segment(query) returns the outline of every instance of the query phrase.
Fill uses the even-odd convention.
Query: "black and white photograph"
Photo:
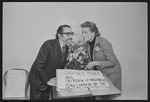
[[[5,100],[147,100],[148,98],[148,2],[3,2],[2,7],[2,82],[2,99]]]

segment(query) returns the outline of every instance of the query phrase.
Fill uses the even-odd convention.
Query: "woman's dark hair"
[[[100,34],[98,29],[95,23],[88,21],[85,22],[80,25],[82,28],[85,27],[89,27],[91,32],[95,32],[95,37],[98,36],[102,35]]]
[[[57,32],[55,36],[56,36],[56,40],[57,39],[60,37],[57,35],[63,33],[63,28],[65,27],[72,28],[68,25],[62,25],[58,27],[60,28],[57,29]]]

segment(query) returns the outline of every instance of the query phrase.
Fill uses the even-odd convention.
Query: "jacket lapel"
[[[56,40],[58,47],[58,54],[60,55],[60,59],[62,59],[62,55],[61,46],[59,40],[58,39]]]
[[[95,55],[94,57],[95,52],[95,48],[98,42],[97,41],[98,36],[97,38],[96,36],[95,43],[93,49],[92,58],[93,56],[93,62],[95,59]]]
[[[95,51],[96,45],[101,45],[100,44],[99,40],[100,38],[101,37],[96,37],[94,46],[93,51],[93,55],[92,53],[93,59],[94,60],[95,60],[95,56],[96,50]],[[99,47],[100,47],[101,46],[99,46]]]
[[[61,62],[62,64],[67,57],[68,53],[68,49],[69,49],[67,45],[65,45],[66,47],[65,48],[65,52],[63,56],[62,52],[61,47],[59,40],[57,38],[58,49],[58,53],[60,56]]]

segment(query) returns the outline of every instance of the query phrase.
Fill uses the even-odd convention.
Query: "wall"
[[[120,62],[122,67],[122,84],[123,82],[122,88],[123,94],[117,99],[147,99],[147,69],[148,71],[147,64],[147,32],[147,3],[143,2],[102,2],[96,3],[92,2],[84,3],[80,2],[80,3],[75,2],[73,3],[69,2],[65,3],[56,3],[44,2],[40,3],[36,2],[27,2],[29,3],[23,2],[4,2],[3,5],[3,51],[3,75],[6,70],[13,68],[21,68],[25,69],[29,71],[36,57],[40,47],[44,41],[50,39],[55,38],[55,34],[57,29],[60,24],[67,24],[71,25],[73,29],[77,34],[81,33],[79,25],[87,20],[95,22],[99,28],[100,32],[101,32],[102,36],[109,40],[112,44],[116,55]]]

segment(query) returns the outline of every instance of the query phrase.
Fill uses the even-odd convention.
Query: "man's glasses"
[[[73,37],[74,33],[75,32],[67,32],[65,33],[60,33],[62,34],[66,34],[68,36],[72,35]]]

